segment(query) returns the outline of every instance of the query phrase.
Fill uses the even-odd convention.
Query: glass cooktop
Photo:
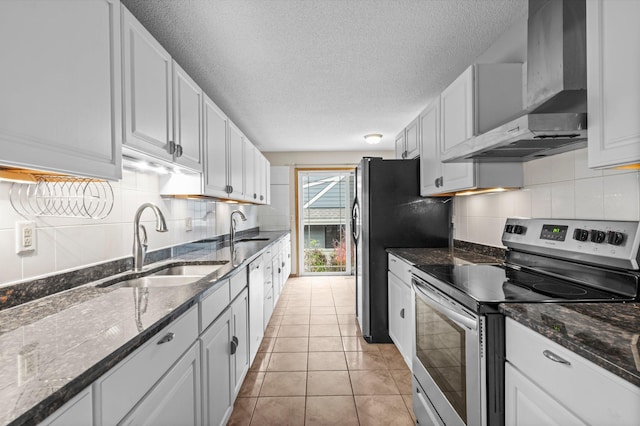
[[[567,301],[609,301],[626,300],[625,297],[591,287],[579,285],[568,281],[500,265],[480,264],[468,264],[464,265],[416,265],[417,275],[436,287],[448,293],[446,286],[447,285],[480,303]]]

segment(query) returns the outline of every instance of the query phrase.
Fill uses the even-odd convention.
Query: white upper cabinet
[[[219,109],[209,98],[205,96],[203,107],[203,137],[205,153],[204,194],[210,196],[227,197],[227,133],[228,119],[222,110]]]
[[[470,67],[443,91],[438,99],[431,103],[419,116],[421,155],[421,195],[426,196],[480,188],[503,187],[517,187],[523,185],[522,167],[521,163],[478,163],[474,162],[442,163],[441,158],[447,151],[469,138],[492,129],[517,115],[522,110],[522,64],[477,64]]]
[[[143,153],[162,160],[173,162],[198,172],[203,172],[202,124],[203,92],[198,86],[172,58],[169,54],[125,7],[122,7],[124,35],[124,91],[125,95],[124,110],[124,145]]]
[[[395,158],[398,159],[404,159],[405,151],[405,131],[404,129],[396,136],[395,141]]]
[[[441,93],[442,123],[442,148],[444,153],[472,136],[484,133],[517,116],[522,110],[522,64],[516,63],[500,63],[498,64],[475,64],[469,67]]]
[[[173,161],[172,149],[170,145],[173,141],[172,60],[168,53],[126,8],[122,6],[124,58],[123,82],[124,86],[124,145],[167,161]]]
[[[69,1],[34,1],[11,0],[0,2],[0,55],[2,62],[0,69],[0,145],[2,149],[0,164],[78,175],[116,180],[121,178],[121,90],[120,17],[119,2],[115,0]]]
[[[255,179],[257,174],[257,153],[256,155],[257,150],[249,140],[245,137],[243,140],[244,148],[244,166],[245,174],[244,178],[245,186],[245,199],[252,202],[257,202],[257,192]]]
[[[174,139],[173,158],[176,163],[200,172],[203,170],[202,137],[202,121],[203,93],[200,88],[177,63],[173,60],[173,87]]]
[[[640,2],[615,0],[595,0],[587,2],[586,8],[587,20],[588,153],[589,167],[598,168],[621,166],[640,162],[640,50],[637,42],[640,38],[640,28],[637,23],[640,12]]]
[[[244,138],[240,129],[231,122],[229,122],[228,128],[229,134],[228,145],[229,149],[228,153],[229,157],[228,161],[229,191],[229,197],[235,199],[240,199],[244,198],[244,142]]]

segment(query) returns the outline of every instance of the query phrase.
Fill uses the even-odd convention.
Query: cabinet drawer
[[[96,382],[94,389],[97,393],[101,408],[99,416],[102,424],[105,426],[117,424],[141,399],[180,357],[198,337],[198,311],[197,306],[187,311],[182,317],[170,324]],[[173,339],[164,343],[160,343],[169,333],[173,333]]]
[[[640,388],[607,371],[584,358],[507,317],[506,324],[506,360],[569,410],[577,414],[586,422],[592,424],[614,424],[618,425],[635,424],[632,420],[640,418]],[[571,364],[565,364],[548,359],[542,352],[549,351]]]
[[[229,287],[230,295],[230,300],[233,300],[247,285],[247,273],[246,268],[241,269],[237,274],[230,278],[230,289]]]
[[[226,308],[230,302],[230,284],[229,280],[225,280],[223,284],[214,292],[200,302],[200,317],[201,315],[200,328],[201,332],[207,328]]]
[[[388,254],[388,270],[398,277],[405,285],[410,285],[411,281],[411,265],[393,254]]]

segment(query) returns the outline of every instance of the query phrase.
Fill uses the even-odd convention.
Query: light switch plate
[[[27,253],[35,251],[36,247],[36,225],[34,221],[20,221],[15,223],[16,235],[16,254],[22,254]]]

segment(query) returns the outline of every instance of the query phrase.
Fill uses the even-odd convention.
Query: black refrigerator
[[[352,230],[356,251],[356,314],[364,338],[370,343],[391,342],[388,331],[388,291],[387,272],[388,264],[386,248],[444,247],[448,248],[451,216],[450,198],[444,197],[420,197],[419,160],[384,160],[380,158],[364,157],[356,168],[356,193],[352,209]]]

